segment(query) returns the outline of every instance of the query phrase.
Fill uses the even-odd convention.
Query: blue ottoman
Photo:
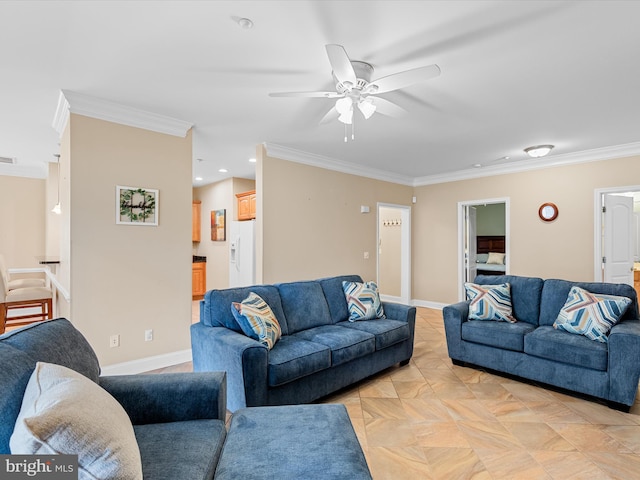
[[[214,478],[223,480],[278,479],[368,479],[372,479],[362,450],[344,405],[338,404],[307,405],[250,407],[236,411],[233,415],[226,442]]]

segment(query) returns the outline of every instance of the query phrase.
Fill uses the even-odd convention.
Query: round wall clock
[[[558,217],[558,207],[553,203],[543,203],[540,207],[538,212],[540,219],[546,222],[550,222],[554,220]]]

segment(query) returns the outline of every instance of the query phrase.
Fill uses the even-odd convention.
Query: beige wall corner
[[[263,252],[262,256],[263,282],[269,283],[309,279],[342,274],[359,274],[366,280],[374,280],[376,276],[376,254],[377,250],[376,227],[376,210],[378,202],[410,206],[413,191],[412,187],[357,176],[269,157],[263,153],[261,167],[257,176],[257,189],[261,196],[258,200],[262,208]],[[368,206],[371,213],[361,213],[361,206]],[[370,258],[364,259],[364,252],[368,252]]]
[[[190,345],[189,328],[191,321],[191,168],[192,146],[191,132],[184,138],[71,114],[69,140],[69,175],[72,179],[69,196],[71,320],[88,339],[97,353],[102,365],[106,366],[188,349]],[[139,226],[116,224],[116,185],[159,190],[158,209],[158,226]],[[120,347],[109,348],[110,335],[120,335]],[[153,341],[145,342],[144,331],[153,329]]]

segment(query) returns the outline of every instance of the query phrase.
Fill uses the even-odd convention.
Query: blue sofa
[[[584,283],[555,279],[544,279],[506,275],[492,276],[479,275],[473,283],[483,285],[510,284],[512,305],[516,323],[485,321],[468,321],[469,301],[447,306],[442,310],[449,356],[458,365],[471,364],[606,400],[611,407],[628,411],[635,401],[640,374],[640,326],[637,295],[631,286],[622,284]],[[607,344],[555,329],[553,324],[566,301],[570,290],[575,285],[593,293],[629,297],[632,301],[619,323],[612,328]]]
[[[141,457],[143,478],[147,480],[206,479],[272,478],[314,478],[371,480],[369,469],[344,405],[319,405],[296,407],[247,408],[237,412],[232,418],[228,433],[225,425],[226,413],[226,378],[224,372],[125,375],[121,376],[100,376],[100,368],[94,351],[79,331],[67,320],[61,318],[31,325],[0,336],[0,454],[10,454],[10,441],[29,379],[38,361],[65,366],[87,377],[111,394],[122,406],[131,420]],[[272,455],[268,452],[287,452],[287,455]],[[312,440],[316,448],[308,449]]]
[[[225,371],[227,375],[228,395],[227,400],[228,408],[233,411],[244,407],[309,403],[398,363],[407,364],[413,352],[416,307],[382,302],[386,318],[372,320],[349,322],[348,306],[342,286],[343,281],[362,282],[361,276],[347,275],[316,280],[208,291],[200,305],[200,322],[192,325],[191,332],[194,371]],[[257,341],[245,336],[232,315],[231,304],[245,299],[252,292],[256,293],[269,305],[281,327],[282,337],[271,350]]]

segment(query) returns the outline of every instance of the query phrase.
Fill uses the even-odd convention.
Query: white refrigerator
[[[229,288],[233,287],[250,286],[255,284],[255,220],[247,221],[234,221],[230,222],[229,250]]]

